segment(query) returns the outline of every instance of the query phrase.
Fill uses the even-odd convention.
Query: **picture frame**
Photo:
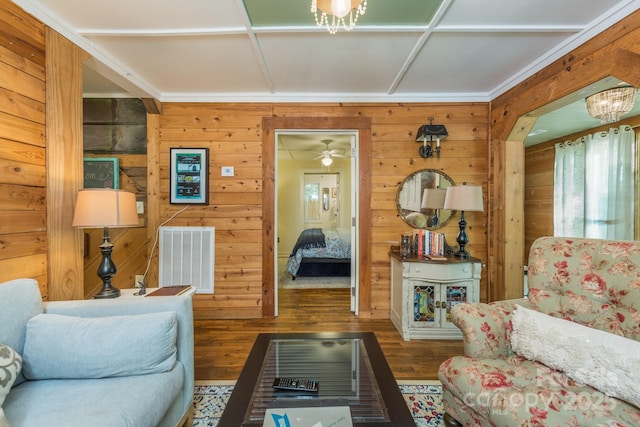
[[[83,188],[104,188],[119,189],[119,159],[117,158],[95,157],[83,158]]]
[[[208,148],[170,148],[170,204],[197,204],[208,205]]]

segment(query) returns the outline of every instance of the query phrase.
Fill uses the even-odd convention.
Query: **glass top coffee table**
[[[415,425],[407,406],[374,334],[370,332],[360,333],[304,333],[259,334],[249,355],[220,420],[219,427],[245,427],[262,426],[266,410],[272,408],[349,406],[351,413],[353,425],[359,427],[403,427]],[[318,380],[318,392],[274,390],[272,386],[275,379],[279,377]]]

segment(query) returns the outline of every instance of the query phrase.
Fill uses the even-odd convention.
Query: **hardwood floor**
[[[258,333],[265,332],[351,332],[374,331],[396,380],[437,379],[437,367],[449,357],[463,354],[462,341],[416,340],[405,342],[389,320],[362,320],[351,313],[349,306],[349,289],[315,289],[303,290],[281,289],[279,293],[279,316],[273,319],[227,320],[195,320],[195,380],[233,380],[237,379]]]

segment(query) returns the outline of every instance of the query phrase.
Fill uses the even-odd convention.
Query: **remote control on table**
[[[273,387],[274,389],[283,390],[297,391],[318,392],[318,381],[314,380],[293,378],[277,378],[274,380]]]

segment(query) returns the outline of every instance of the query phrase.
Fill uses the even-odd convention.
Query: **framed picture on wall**
[[[118,158],[97,158],[84,158],[83,161],[84,188],[104,188],[119,189],[119,162]]]
[[[170,148],[170,204],[208,204],[208,148]]]

